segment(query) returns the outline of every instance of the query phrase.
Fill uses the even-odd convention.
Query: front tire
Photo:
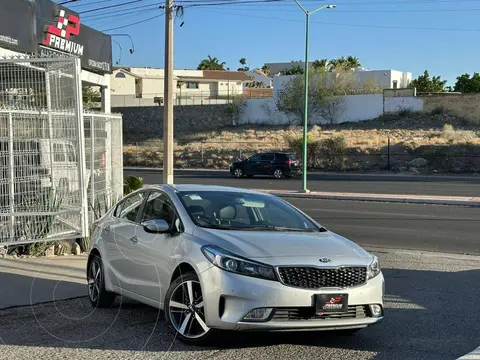
[[[92,255],[92,259],[88,263],[87,275],[88,291],[88,295],[91,305],[96,308],[107,308],[111,307],[115,300],[117,294],[107,291],[105,287],[105,276],[104,272],[103,263],[100,257],[96,255]]]
[[[189,272],[181,275],[172,282],[167,292],[165,300],[165,318],[167,323],[175,332],[179,340],[187,344],[194,345],[202,345],[210,343],[217,333],[217,331],[208,327],[205,321],[204,301],[201,286],[197,275],[193,272]]]
[[[242,178],[244,174],[242,169],[237,167],[233,170],[233,174],[235,178]]]

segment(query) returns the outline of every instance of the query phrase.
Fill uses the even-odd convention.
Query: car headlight
[[[380,274],[380,267],[378,257],[374,256],[376,255],[371,255],[373,256],[373,260],[371,264],[368,266],[367,271],[367,279],[369,280],[375,277]]]
[[[212,264],[222,269],[233,273],[270,280],[277,281],[277,278],[273,267],[271,266],[254,261],[242,258],[225,250],[211,245],[202,247],[202,252]]]

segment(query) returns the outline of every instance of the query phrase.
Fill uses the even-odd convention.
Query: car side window
[[[261,155],[255,155],[253,156],[248,160],[252,162],[260,161],[261,159]]]
[[[131,221],[136,221],[137,215],[142,205],[146,195],[145,192],[139,192],[126,199],[120,204],[118,205],[114,215],[119,218]]]
[[[169,197],[165,194],[159,191],[151,192],[148,198],[141,218],[141,222],[152,220],[164,220],[172,227],[177,217],[175,209],[172,202]]]
[[[265,154],[261,156],[261,161],[273,161],[275,159],[275,155],[273,154]]]

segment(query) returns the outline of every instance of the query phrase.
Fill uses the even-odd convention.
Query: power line
[[[152,20],[164,15],[164,13],[139,21],[129,24],[113,28],[100,30],[105,32],[107,31],[111,31],[114,30],[121,29],[139,24]]]
[[[107,6],[93,9],[91,9],[79,12],[79,14],[84,14],[86,13],[98,11],[111,8],[124,6],[127,5],[134,3],[137,3],[145,0],[134,0],[129,2],[112,5]]]
[[[335,13],[383,13],[387,12],[390,13],[413,12],[449,12],[480,11],[480,8],[476,8],[472,9],[411,9],[389,10],[335,10]],[[233,10],[245,11],[258,10],[258,7],[238,8],[236,6]],[[267,11],[272,11],[291,12],[291,9],[276,9],[271,7]],[[218,4],[199,4],[195,6],[203,6],[210,5],[214,6]],[[186,8],[191,6],[185,6]]]
[[[216,6],[223,5],[242,4],[246,4],[263,3],[267,3],[284,1],[286,0],[264,0],[260,1],[256,0],[246,0],[242,1],[238,1],[234,3],[230,2],[207,3],[195,4],[188,5],[184,6],[185,9],[188,8],[200,6]]]
[[[158,3],[154,4],[151,4],[147,5],[137,6],[130,8],[125,9],[102,12],[101,14],[97,14],[87,15],[82,18],[86,19],[99,18],[97,17],[104,18],[106,14],[107,15],[112,14],[116,14],[114,15],[125,13],[133,13],[138,10],[141,9],[147,9],[145,8],[152,9],[158,9],[160,5],[164,4],[162,3]]]
[[[93,3],[88,3],[74,4],[70,5],[70,7],[74,7],[76,9],[81,7],[90,6],[95,4],[95,5],[99,3],[103,3],[113,1],[111,0],[99,0],[101,1],[96,1]]]
[[[326,25],[353,27],[380,28],[387,29],[417,30],[444,31],[449,31],[480,32],[480,29],[456,28],[434,28],[420,27],[398,26],[371,25],[363,24],[352,24],[340,23],[324,22],[312,21],[309,23],[313,23]],[[232,15],[269,20],[274,20],[290,22],[304,23],[304,20],[287,19],[283,18],[277,18],[244,14],[234,13],[222,11],[213,10],[209,9],[196,9],[202,11],[207,11],[219,13],[221,14]]]
[[[351,2],[334,1],[337,5],[341,4],[350,7],[369,5],[376,5],[380,4],[385,5],[407,5],[430,4],[453,3],[452,0],[421,0],[417,1],[411,0],[392,0],[387,2],[383,1],[379,1]],[[198,4],[208,3],[225,2],[225,0],[179,0],[175,3],[200,3]],[[287,0],[279,0],[278,5],[296,6],[295,4]],[[479,2],[480,0],[455,0],[455,4],[462,2]],[[313,3],[317,4],[319,2],[315,0],[303,0],[302,3]],[[252,1],[254,3],[261,4],[266,2],[262,0]],[[234,0],[232,1],[228,1],[229,5],[233,5],[238,2]]]

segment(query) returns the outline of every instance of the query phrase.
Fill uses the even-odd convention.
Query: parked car
[[[93,307],[111,307],[118,294],[164,310],[166,321],[181,341],[191,344],[210,343],[221,330],[339,330],[350,333],[380,322],[383,318],[384,279],[377,258],[354,243],[326,229],[304,213],[287,202],[272,195],[235,188],[193,185],[155,185],[137,191],[125,197],[102,218],[92,225],[92,247],[87,264],[88,295]]]
[[[273,176],[277,179],[280,179],[284,177],[292,177],[296,175],[300,172],[300,167],[299,162],[294,154],[278,152],[272,153],[258,153],[247,159],[233,162],[230,166],[230,171],[236,178],[240,178],[244,176],[252,177],[255,175],[268,175]]]

